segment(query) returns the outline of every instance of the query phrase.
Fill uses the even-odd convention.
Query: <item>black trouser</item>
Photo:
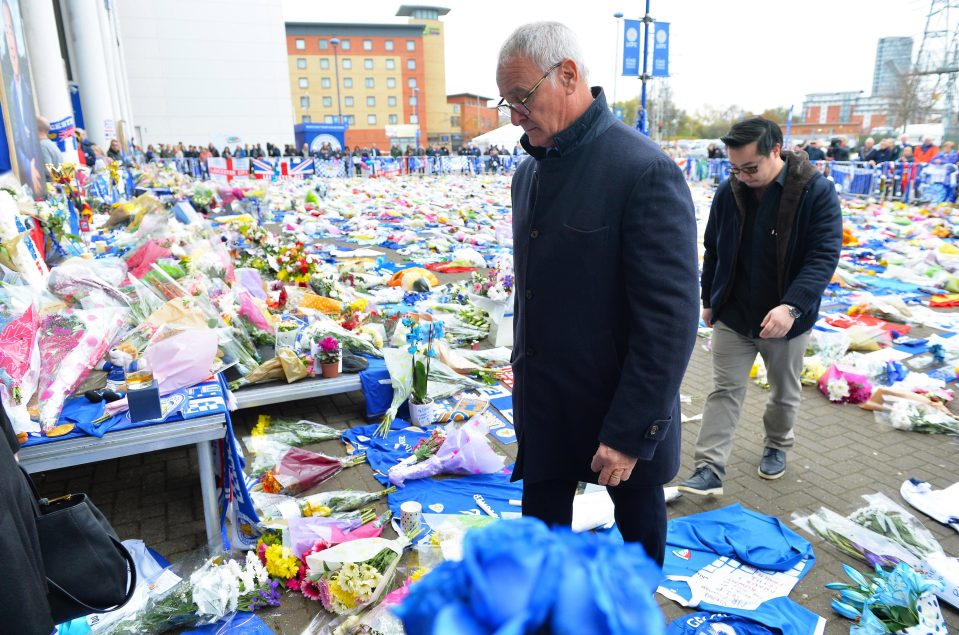
[[[606,487],[615,506],[614,516],[619,530],[625,541],[641,543],[647,554],[661,566],[664,560],[666,539],[666,509],[663,486],[655,486],[625,488],[619,487]],[[538,518],[551,526],[571,526],[573,501],[578,481],[551,480],[534,483],[524,483],[522,506],[524,515]]]

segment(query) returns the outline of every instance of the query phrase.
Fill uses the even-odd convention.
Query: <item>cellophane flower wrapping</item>
[[[851,513],[848,518],[857,524],[893,540],[921,560],[935,553],[944,553],[942,546],[929,530],[912,514],[883,493],[863,495],[867,505]]]
[[[463,560],[443,562],[410,588],[410,595],[394,611],[402,620],[408,634],[443,632],[442,625],[454,624],[461,633],[534,633],[548,624],[548,632],[564,635],[587,633],[662,635],[665,631],[665,621],[653,596],[662,572],[637,543],[617,543],[608,536],[586,533],[578,535],[563,529],[550,530],[541,520],[520,518],[469,532],[464,541]]]
[[[40,318],[33,291],[28,287],[10,287],[0,289],[0,398],[16,432],[39,432],[39,425],[32,420],[25,405],[31,401],[38,384],[41,368],[39,341]]]
[[[251,551],[238,561],[223,554],[208,558],[194,555],[171,566],[169,570],[181,580],[167,592],[150,598],[127,617],[113,623],[104,632],[110,635],[150,635],[188,626],[214,623],[238,611],[254,611],[267,606],[279,606],[279,595],[276,582],[272,580],[255,552]]]
[[[42,431],[46,431],[56,426],[65,399],[72,394],[89,372],[102,358],[125,323],[126,312],[113,309],[104,309],[92,311],[68,309],[60,312],[46,314],[41,317],[39,332],[39,344],[41,360],[41,370],[38,388],[28,408],[37,413]]]
[[[292,447],[297,447],[329,440],[335,440],[341,438],[343,432],[325,424],[304,419],[288,419],[272,417],[268,415],[260,415],[250,437],[245,438],[244,442],[250,450],[255,452],[261,441],[279,442]]]
[[[281,455],[276,465],[266,473],[261,482],[262,490],[271,493],[279,493],[293,496],[318,485],[339,473],[344,466],[354,465],[358,461],[366,458],[352,457],[336,458],[298,448],[290,448]]]
[[[835,403],[851,403],[858,404],[867,401],[872,393],[872,386],[867,375],[850,367],[834,364],[819,378],[819,387],[822,393]]]
[[[399,487],[403,486],[406,481],[429,477],[438,474],[487,474],[501,471],[505,464],[505,458],[494,451],[489,443],[487,422],[485,416],[481,415],[472,418],[460,424],[448,424],[446,438],[434,455],[420,462],[400,464],[390,469],[388,475],[391,483]]]

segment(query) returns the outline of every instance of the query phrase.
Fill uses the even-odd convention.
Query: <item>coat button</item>
[[[530,233],[530,238],[534,239],[538,238],[539,234],[539,233],[538,229],[532,229]]]
[[[534,295],[533,291],[528,289],[527,291],[526,289],[525,296],[527,300],[528,300],[532,299]]]
[[[535,356],[535,350],[531,347],[527,347],[526,350],[526,355],[531,358]]]
[[[648,434],[650,437],[654,437],[658,434],[659,430],[659,426],[655,424],[648,429]]]

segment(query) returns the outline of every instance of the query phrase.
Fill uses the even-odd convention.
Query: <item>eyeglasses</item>
[[[549,75],[554,70],[560,66],[563,62],[559,62],[549,67],[543,75],[533,86],[524,97],[515,103],[510,103],[504,96],[495,107],[499,112],[505,115],[510,116],[511,111],[514,111],[522,116],[527,116],[532,113],[526,104],[532,97],[541,84]]]
[[[757,173],[760,168],[758,164],[756,165],[746,166],[738,168],[734,167],[729,168],[729,174],[733,175],[737,175],[743,173],[748,175],[752,175]],[[756,162],[758,163],[769,157],[768,156],[763,156]]]

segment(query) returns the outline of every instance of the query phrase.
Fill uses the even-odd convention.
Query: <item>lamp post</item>
[[[417,151],[420,147],[420,123],[418,113],[418,98],[419,88],[413,85],[412,90],[414,94],[414,116],[416,120],[415,142]]]
[[[612,80],[613,84],[613,97],[612,104],[615,110],[618,71],[618,52],[620,47],[619,36],[619,24],[624,15],[622,12],[617,12],[612,16],[615,18],[614,33],[614,72]]]
[[[338,38],[334,37],[330,40],[330,42],[333,48],[334,56],[334,63],[336,84],[337,102],[337,109],[338,113],[337,118],[337,123],[343,124],[340,97],[340,86],[338,68],[339,70],[337,49],[340,42]]]

